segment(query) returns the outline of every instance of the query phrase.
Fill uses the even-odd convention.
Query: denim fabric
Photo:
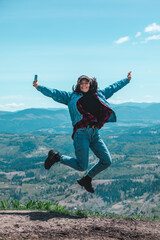
[[[63,155],[61,157],[61,163],[62,163],[80,171],[84,171],[88,169],[89,152],[89,148],[93,149],[92,150],[99,160],[87,173],[92,178],[100,172],[107,168],[112,162],[110,154],[106,146],[103,141],[99,136],[98,129],[86,128],[79,128],[75,133],[73,141],[74,141],[75,152],[76,158],[71,157]],[[61,91],[56,89],[50,89],[42,86],[38,86],[37,90],[46,96],[50,97],[54,100],[58,102],[63,104],[68,105],[69,111],[71,118],[73,126],[82,120],[83,116],[78,110],[77,105],[77,101],[84,95],[81,93]],[[116,92],[125,86],[129,83],[129,79],[126,78],[111,85],[102,90],[98,90],[97,95],[101,103],[107,106],[108,104],[107,99],[109,98]],[[116,122],[116,116],[114,110],[113,112],[107,121],[110,122]]]
[[[80,171],[84,171],[88,169],[89,153],[89,148],[92,150],[99,160],[87,173],[92,178],[99,173],[108,167],[109,167],[112,161],[110,154],[106,146],[101,138],[99,134],[98,129],[86,128],[81,128],[76,131],[76,132],[73,139],[74,143],[75,152],[76,158],[71,157],[64,155],[61,156],[61,163],[69,166],[75,169]]]

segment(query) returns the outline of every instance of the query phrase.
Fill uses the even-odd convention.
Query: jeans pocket
[[[83,128],[85,127],[77,129],[77,133],[87,133],[87,128]]]
[[[88,137],[87,129],[85,128],[80,128],[76,130],[74,137],[74,141],[77,146],[77,144],[80,145],[85,141],[86,141],[87,138],[88,140],[87,135]]]

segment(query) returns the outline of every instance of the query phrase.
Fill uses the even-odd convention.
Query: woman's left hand
[[[130,71],[127,76],[130,82],[131,78],[131,71]]]
[[[33,86],[37,89],[39,84],[38,81],[39,80],[35,81],[37,82],[33,81]]]

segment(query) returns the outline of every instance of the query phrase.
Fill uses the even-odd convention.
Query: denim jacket
[[[50,89],[43,86],[38,86],[37,90],[44,94],[46,96],[50,97],[57,102],[67,105],[69,109],[69,111],[73,126],[83,118],[83,117],[80,113],[77,108],[77,102],[83,95],[82,93],[70,92],[62,91],[55,89]],[[121,80],[107,87],[102,90],[98,90],[97,95],[101,103],[105,105],[106,107],[108,104],[107,99],[109,98],[116,92],[122,88],[129,83],[129,79],[127,78],[122,80]],[[113,110],[113,112],[110,117],[109,116],[108,122],[115,122],[116,120],[116,116],[114,112]]]

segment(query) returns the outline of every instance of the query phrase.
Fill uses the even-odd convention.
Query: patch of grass
[[[86,218],[87,217],[113,218],[124,218],[138,220],[139,220],[160,221],[160,218],[156,216],[157,217],[146,217],[141,214],[136,214],[128,216],[122,216],[114,214],[103,214],[99,212],[95,212],[84,210],[79,209],[77,210],[69,210],[64,206],[59,205],[58,203],[54,204],[52,202],[48,202],[38,201],[29,200],[24,204],[20,204],[20,201],[12,199],[9,200],[1,200],[0,203],[0,210],[36,210],[53,212],[64,215]]]
[[[1,200],[0,205],[0,209],[3,210],[16,210],[14,209],[19,210],[43,210],[48,211],[50,210],[52,205],[54,204],[50,202],[46,202],[38,201],[29,200],[24,204],[20,204],[20,201],[11,199],[12,200]]]

